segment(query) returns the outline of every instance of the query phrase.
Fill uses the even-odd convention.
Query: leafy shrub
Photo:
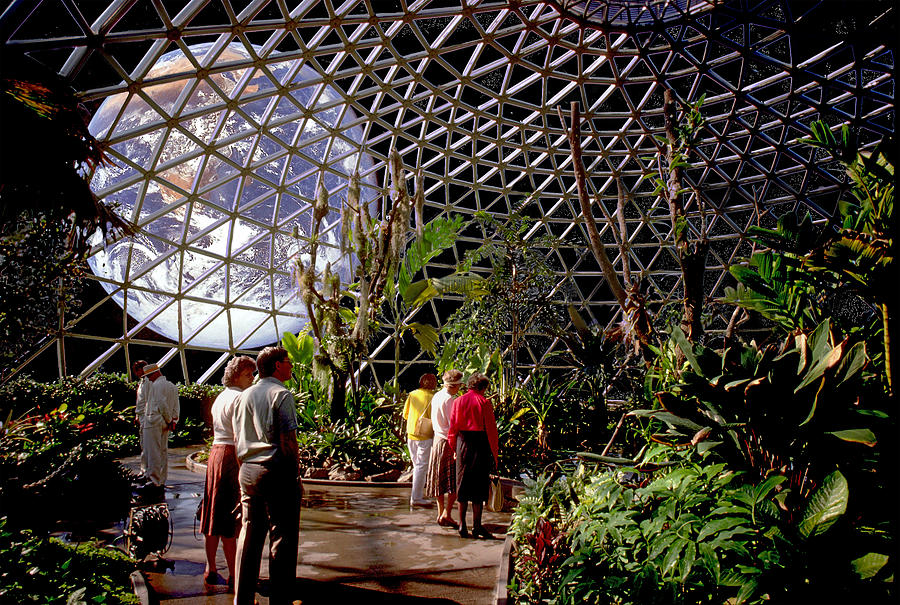
[[[110,374],[96,373],[86,379],[70,376],[48,383],[42,383],[25,376],[19,376],[0,387],[0,409],[15,416],[30,413],[46,413],[64,404],[73,409],[83,404],[93,404],[103,406],[111,403],[111,409],[117,412],[123,412],[134,406],[137,383],[128,380],[124,374]]]
[[[776,474],[760,482],[747,482],[744,474],[727,471],[724,464],[686,464],[648,483],[632,470],[594,472],[583,466],[557,480],[547,474],[526,483],[526,490],[510,526],[519,550],[512,590],[519,603],[675,603],[842,602],[859,595],[875,593],[853,569],[870,560],[860,556],[856,565],[834,555],[845,546],[846,535],[831,530],[846,510],[849,490],[841,473],[832,473],[809,500],[798,523],[790,523],[778,503],[784,477]],[[837,563],[823,567],[819,562],[829,558]],[[875,562],[872,576],[882,568]]]
[[[0,603],[79,603],[134,604],[140,603],[131,588],[129,574],[136,569],[136,562],[123,553],[94,544],[70,545],[53,538],[37,537],[30,530],[16,531],[7,527],[5,518],[0,521]]]
[[[128,424],[122,415],[111,412],[108,404],[102,408],[85,404],[73,412],[64,404],[46,414],[9,419],[0,428],[0,514],[8,516],[12,525],[49,529],[58,520],[120,520],[127,511],[130,500],[130,474],[114,459],[122,453],[123,444],[120,434],[109,428],[117,424]]]
[[[83,424],[93,429],[91,434],[104,441],[106,449],[112,448],[117,455],[130,455],[139,452],[138,430],[133,421],[137,382],[127,380],[127,375],[96,373],[85,379],[77,377],[65,377],[52,383],[40,383],[28,377],[19,377],[0,387],[0,415],[9,419],[28,414],[39,416],[50,414],[61,408],[75,411],[84,416]],[[209,414],[211,404],[224,387],[216,385],[196,384],[186,385],[178,384],[181,413],[181,420],[170,438],[170,445],[179,446],[201,443],[209,435],[211,425]]]
[[[336,464],[348,466],[365,475],[387,471],[401,466],[406,455],[405,445],[396,430],[401,424],[399,414],[390,401],[369,391],[363,391],[360,395],[360,416],[354,420],[332,422],[328,420],[327,408],[312,401],[298,400],[298,416],[300,427],[298,434],[301,463],[308,467],[328,467]]]

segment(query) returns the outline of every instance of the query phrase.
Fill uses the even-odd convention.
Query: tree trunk
[[[580,142],[580,125],[581,121],[578,102],[571,102],[571,124],[567,134],[569,140],[575,178],[579,201],[589,238],[590,247],[612,292],[622,309],[626,306],[626,293],[611,262],[606,253],[593,217],[586,183],[587,179],[582,160],[582,154]],[[565,123],[561,110],[558,111],[564,127]]]
[[[681,196],[683,188],[683,169],[677,165],[679,141],[676,131],[677,122],[677,110],[674,94],[667,88],[664,92],[664,118],[667,143],[666,160],[669,167],[669,172],[664,194],[669,207],[674,241],[674,246],[682,272],[683,294],[683,309],[682,328],[690,343],[696,343],[702,338],[703,332],[701,317],[705,293],[703,281],[709,244],[705,233],[701,234],[701,239],[692,245],[689,236],[689,228]],[[698,194],[697,205],[701,203]]]
[[[330,398],[330,418],[332,422],[337,422],[346,418],[346,395],[347,391],[346,386],[348,375],[347,371],[339,369],[333,366],[331,369],[331,376],[332,378]]]
[[[709,242],[704,239],[679,251],[684,287],[684,314],[682,322],[682,328],[690,342],[695,343],[703,336],[702,313],[705,294],[704,282],[705,266],[708,252]]]

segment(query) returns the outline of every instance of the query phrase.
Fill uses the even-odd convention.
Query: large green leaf
[[[697,541],[701,541],[707,537],[714,535],[720,532],[734,528],[748,523],[748,519],[740,517],[727,517],[711,521],[702,528],[697,537]]]
[[[297,337],[298,347],[297,351],[298,355],[297,360],[300,364],[307,366],[312,364],[315,346],[314,339],[310,334],[304,334]]]
[[[423,350],[434,356],[436,352],[436,347],[439,338],[439,334],[436,328],[432,325],[414,322],[407,325]]]
[[[290,332],[284,332],[281,341],[282,346],[287,352],[292,361],[295,362],[299,359],[300,354],[299,349],[299,342],[297,336]]]
[[[718,556],[713,547],[707,543],[700,543],[698,546],[699,553],[704,566],[709,572],[715,580],[717,584],[721,582],[721,571]]]
[[[697,549],[696,545],[692,543],[688,543],[685,548],[679,565],[680,579],[681,582],[685,582],[691,571],[697,556]]]
[[[842,358],[848,342],[845,340],[840,343],[823,354],[814,353],[813,358],[814,362],[807,372],[800,384],[794,389],[795,394],[808,385],[814,382],[823,376],[825,372],[838,364]]]
[[[775,487],[787,480],[787,478],[783,475],[772,475],[761,484],[754,487],[754,497],[757,502],[764,500]]]
[[[433,286],[430,280],[424,279],[408,284],[400,293],[405,303],[413,307],[418,307],[438,295],[438,291]]]
[[[888,555],[877,553],[869,553],[856,559],[851,562],[854,570],[859,577],[863,579],[867,579],[875,576],[887,563],[889,559]]]
[[[430,278],[431,285],[442,295],[449,293],[460,294],[470,298],[479,298],[488,293],[485,284],[485,279],[475,274],[463,273],[457,273],[459,272],[440,278]]]
[[[434,219],[424,226],[423,237],[413,241],[407,249],[398,271],[398,286],[401,293],[409,286],[413,278],[425,265],[429,261],[451,246],[456,240],[463,221],[462,217],[458,215],[454,217],[442,217]]]
[[[821,534],[833,525],[846,511],[849,494],[849,486],[844,476],[837,470],[826,477],[821,486],[810,498],[798,527],[800,534],[805,538]]]
[[[627,414],[638,417],[649,417],[658,419],[670,425],[687,428],[695,432],[701,430],[703,426],[686,418],[661,410],[635,410]]]
[[[700,376],[704,376],[704,373],[696,357],[693,346],[688,340],[686,336],[679,326],[674,326],[671,332],[671,336],[674,341],[682,352],[694,371]]]
[[[830,432],[827,433],[837,437],[845,441],[859,443],[866,445],[870,447],[873,447],[878,443],[874,434],[870,429],[860,428],[862,429],[849,429]]]
[[[858,342],[852,346],[848,352],[844,356],[835,375],[840,379],[838,383],[839,385],[856,375],[865,365],[868,359],[864,342]]]
[[[683,538],[679,538],[671,545],[662,563],[662,574],[666,575],[671,571],[676,570],[676,567],[682,558],[681,554],[685,546],[689,544],[688,540]]]
[[[815,328],[808,338],[807,345],[809,353],[812,356],[810,361],[814,364],[819,360],[823,359],[833,348],[830,341],[831,340],[830,319],[825,319]]]

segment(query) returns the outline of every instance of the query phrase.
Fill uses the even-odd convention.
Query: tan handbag
[[[504,501],[503,489],[500,477],[490,479],[490,489],[487,503],[486,504],[489,511],[499,512],[503,511]]]
[[[429,404],[417,420],[415,424],[413,436],[414,436],[420,439],[432,439],[434,436],[433,426],[430,417],[430,410],[431,404],[429,401]]]

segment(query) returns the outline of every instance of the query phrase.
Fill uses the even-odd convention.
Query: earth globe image
[[[328,189],[330,210],[322,224],[316,264],[322,270],[328,262],[347,284],[353,259],[340,253],[340,207],[346,198],[349,175],[360,172],[363,201],[373,204],[377,191],[371,156],[360,151],[364,135],[363,127],[351,124],[358,117],[331,85],[324,85],[315,70],[294,60],[249,67],[250,53],[238,43],[217,50],[211,42],[187,47],[192,57],[179,50],[162,55],[146,76],[164,83],[142,87],[142,94],[123,93],[106,98],[89,124],[92,135],[108,143],[110,162],[96,170],[90,185],[98,196],[139,227],[138,234],[106,243],[99,232],[92,237],[95,251],[87,262],[105,290],[135,321],[172,340],[200,348],[254,348],[279,341],[284,331],[298,332],[306,323],[306,310],[300,301],[292,269],[299,254],[307,264],[306,246],[312,225],[312,204],[320,178]],[[195,61],[207,69],[201,78]]]

